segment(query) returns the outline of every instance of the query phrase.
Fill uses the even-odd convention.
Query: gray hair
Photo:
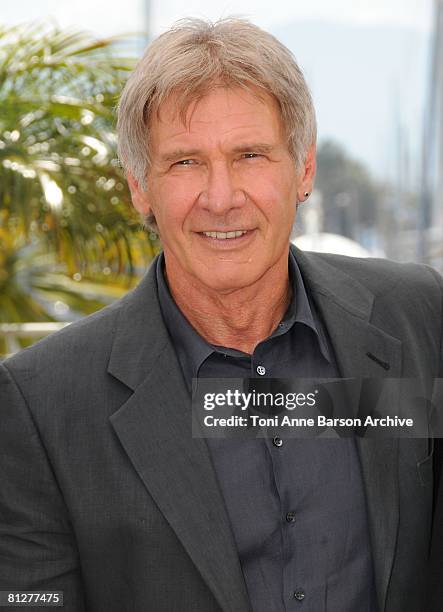
[[[184,123],[189,105],[209,92],[215,83],[246,88],[257,87],[274,97],[278,103],[289,149],[298,170],[302,169],[309,147],[316,141],[316,118],[311,96],[303,75],[290,51],[272,35],[244,19],[228,18],[213,22],[193,18],[180,20],[150,44],[126,84],[118,104],[118,146],[119,158],[125,170],[131,172],[142,188],[146,188],[146,179],[150,164],[149,145],[149,126],[154,113],[158,116],[160,105],[172,95],[176,96],[175,101],[181,118]]]

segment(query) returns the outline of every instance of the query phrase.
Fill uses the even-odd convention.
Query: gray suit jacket
[[[137,288],[112,305],[17,354],[0,366],[0,590],[64,590],[65,611],[120,612],[151,610],[155,612],[246,612],[250,606],[229,522],[204,439],[192,439],[190,403],[181,371],[161,316],[152,266]],[[296,252],[299,267],[328,330],[342,376],[391,377],[441,377],[442,279],[425,266]],[[432,454],[427,440],[357,440],[367,498],[377,594],[380,610],[388,612],[422,612],[432,505]],[[389,371],[367,356],[368,352],[390,365]]]

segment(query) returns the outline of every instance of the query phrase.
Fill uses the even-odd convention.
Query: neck
[[[182,274],[174,274],[174,270],[168,267],[166,257],[166,272],[169,288],[176,304],[192,325],[208,343],[233,348],[251,354],[256,346],[270,335],[284,316],[291,299],[291,291],[288,274],[288,255],[270,269],[256,282],[249,286],[221,292],[202,286],[196,279]]]

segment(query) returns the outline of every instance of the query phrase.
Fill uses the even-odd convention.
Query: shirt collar
[[[167,285],[164,269],[164,255],[162,252],[157,260],[156,273],[160,306],[164,320],[186,378],[189,380],[196,376],[201,365],[215,350],[222,350],[222,347],[216,347],[208,343],[192,326],[175,303]],[[321,352],[327,361],[331,361],[330,353],[324,330],[309,298],[300,270],[293,253],[289,250],[288,269],[292,290],[291,300],[283,319],[270,338],[276,337],[288,332],[297,323],[303,324],[311,328],[317,336]],[[240,352],[230,349],[234,353]]]

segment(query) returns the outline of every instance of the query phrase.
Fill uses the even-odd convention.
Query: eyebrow
[[[233,153],[251,152],[264,153],[268,153],[275,149],[275,146],[268,143],[243,143],[235,146],[232,150]],[[186,159],[202,153],[201,149],[184,149],[180,148],[166,153],[161,156],[161,162],[171,162],[176,161],[179,159]]]
[[[184,158],[188,158],[199,154],[201,151],[197,149],[178,149],[168,152],[161,156],[161,161],[164,162],[176,161],[178,159]]]
[[[234,147],[233,152],[236,153],[245,152],[249,152],[268,153],[275,149],[275,145],[272,145],[268,143],[244,143],[246,144],[241,144]]]

